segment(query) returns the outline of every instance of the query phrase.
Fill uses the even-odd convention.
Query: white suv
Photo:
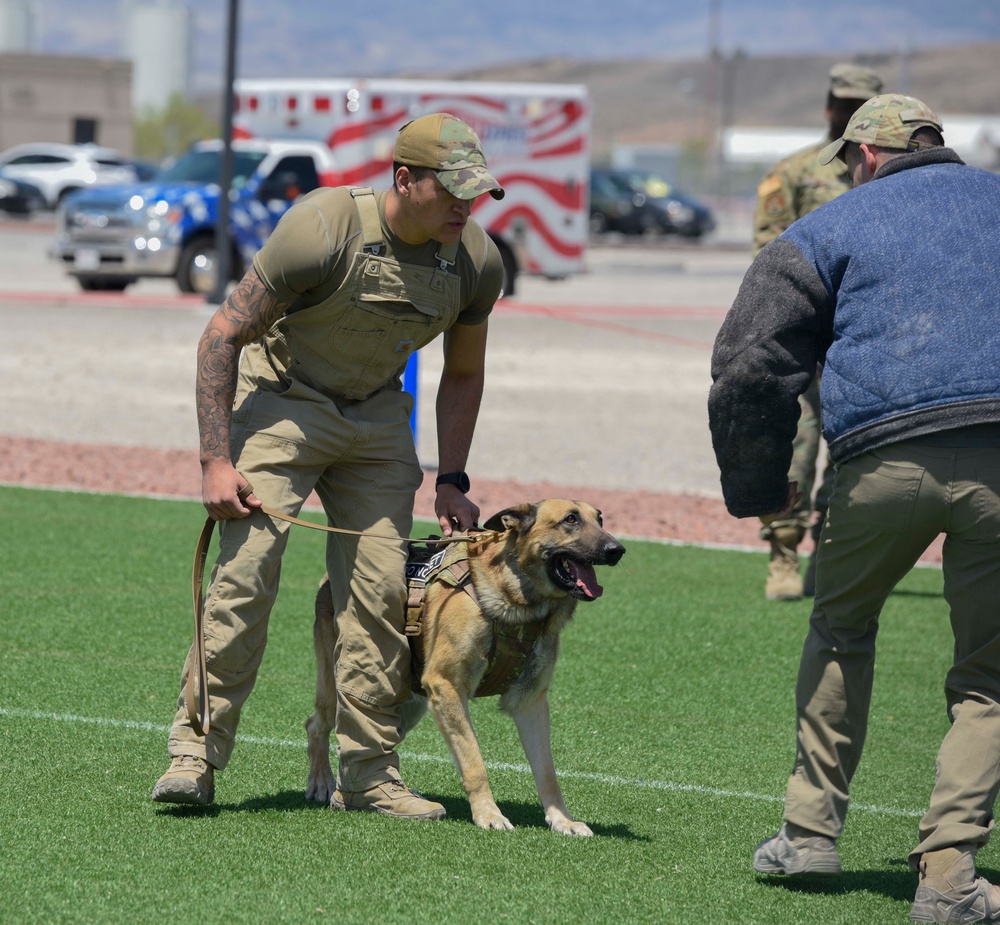
[[[0,154],[0,165],[7,176],[31,183],[40,189],[45,199],[47,208],[55,209],[67,194],[92,186],[137,182],[138,178],[135,169],[120,151],[88,144],[82,145],[38,142],[18,145]]]

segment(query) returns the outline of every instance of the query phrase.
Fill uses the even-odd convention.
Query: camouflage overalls
[[[839,159],[825,166],[818,164],[818,154],[827,142],[823,141],[793,154],[777,163],[759,185],[754,227],[754,256],[768,243],[776,238],[797,219],[830,201],[851,188],[851,179],[845,165]],[[797,482],[803,498],[792,517],[761,528],[761,538],[772,543],[772,556],[777,555],[798,570],[797,547],[809,526],[814,506],[818,516],[812,528],[813,541],[818,541],[833,479],[832,465],[827,465],[813,501],[822,428],[820,405],[820,373],[818,369],[816,378],[800,398],[800,415],[788,480]],[[768,597],[785,597],[784,592],[771,586],[768,590]],[[802,594],[787,594],[798,598]]]

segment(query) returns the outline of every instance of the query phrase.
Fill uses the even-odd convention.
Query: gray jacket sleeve
[[[713,384],[709,396],[709,422],[727,510],[736,517],[763,516],[783,508],[787,491],[787,479],[799,413],[798,396],[808,388],[832,338],[833,300],[813,266],[793,244],[780,239],[766,246],[752,263],[716,339],[712,357]]]

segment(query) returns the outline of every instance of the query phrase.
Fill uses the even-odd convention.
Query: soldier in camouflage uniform
[[[787,157],[775,165],[759,185],[754,228],[754,256],[768,243],[775,239],[797,219],[830,201],[851,188],[851,179],[843,162],[837,159],[825,166],[819,163],[818,154],[831,140],[841,137],[851,117],[861,104],[881,91],[882,82],[871,69],[841,62],[832,67],[825,113],[829,128],[827,138]],[[766,598],[774,600],[799,600],[804,594],[813,595],[815,556],[810,557],[804,583],[800,573],[797,549],[810,525],[810,515],[815,505],[816,517],[811,532],[814,543],[818,543],[832,482],[832,468],[828,463],[814,502],[812,498],[821,438],[820,379],[818,375],[800,399],[800,415],[788,480],[797,482],[803,497],[792,517],[762,527],[761,538],[769,542],[771,551],[766,589]]]

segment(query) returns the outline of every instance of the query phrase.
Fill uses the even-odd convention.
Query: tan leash
[[[194,662],[188,673],[185,689],[185,704],[191,726],[198,735],[205,736],[210,732],[210,711],[208,691],[204,627],[203,583],[208,551],[216,520],[210,517],[205,522],[195,552],[192,579],[194,622]],[[326,532],[371,537],[409,544],[413,542],[431,545],[444,545],[465,541],[479,541],[497,535],[497,531],[479,531],[473,534],[454,534],[449,537],[430,537],[414,540],[392,535],[346,529],[323,525],[279,512],[262,504],[258,510],[274,519]],[[242,502],[254,491],[248,482],[237,494]]]

